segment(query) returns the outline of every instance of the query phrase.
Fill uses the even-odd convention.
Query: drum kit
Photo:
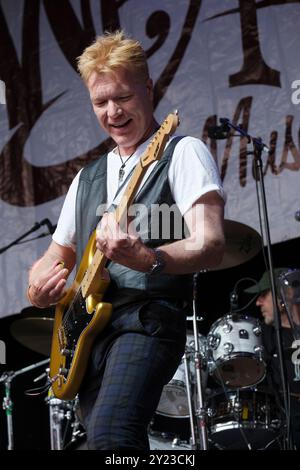
[[[164,387],[155,417],[150,427],[150,445],[154,449],[220,449],[265,449],[275,445],[280,446],[282,414],[273,394],[268,388],[258,385],[266,378],[266,368],[259,321],[247,315],[228,314],[216,321],[212,326],[207,337],[199,335],[201,363],[201,389],[203,397],[203,405],[201,423],[206,422],[206,445],[197,428],[197,405],[197,389],[195,377],[194,342],[188,333],[185,355],[172,380]],[[198,431],[198,444],[192,434]],[[208,386],[209,382],[215,383],[217,387]],[[204,431],[200,428],[200,433]]]
[[[283,423],[279,408],[272,393],[267,389],[258,385],[266,378],[266,367],[262,342],[262,333],[260,321],[248,315],[231,312],[223,316],[212,324],[206,337],[198,332],[198,325],[201,321],[196,312],[196,296],[194,292],[193,315],[187,318],[188,325],[192,322],[192,328],[188,328],[185,354],[172,380],[164,387],[154,416],[148,430],[150,449],[156,450],[223,449],[267,449],[279,438]],[[85,448],[78,445],[84,438],[84,431],[80,423],[77,400],[69,402],[56,399],[50,392],[44,402],[49,407],[50,439],[51,450]],[[222,264],[218,268],[219,270],[233,267],[252,259],[262,248],[260,235],[252,228],[234,221],[225,220],[226,249]],[[21,344],[47,357],[50,355],[53,319],[42,317],[18,318],[11,326],[11,334]],[[10,395],[10,385],[15,375],[27,372],[26,368],[14,373],[3,374],[0,381],[5,383],[6,395],[3,406],[6,411],[9,437],[9,448],[13,448],[13,436],[11,416],[12,403]],[[45,364],[47,360],[30,366],[31,369]],[[196,288],[198,272],[194,277],[194,291]]]
[[[205,450],[210,449],[226,450],[231,449],[256,449],[279,448],[281,436],[284,428],[282,413],[273,393],[266,387],[261,385],[267,375],[262,336],[262,329],[260,320],[249,315],[232,312],[223,316],[213,323],[206,337],[198,332],[198,325],[202,318],[197,317],[196,313],[194,292],[193,316],[186,319],[193,322],[192,330],[188,330],[185,354],[173,378],[164,388],[154,418],[151,423],[149,432],[150,448],[159,450],[168,449],[178,450],[191,449]],[[225,220],[226,249],[223,260],[218,270],[234,267],[253,258],[262,248],[260,236],[251,228],[233,221]]]

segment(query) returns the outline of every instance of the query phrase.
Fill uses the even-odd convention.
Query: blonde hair
[[[149,77],[149,73],[146,56],[145,52],[138,41],[127,37],[123,31],[116,31],[112,33],[107,32],[102,36],[98,36],[94,42],[84,50],[82,54],[77,59],[78,69],[82,78],[86,83],[93,72],[102,73],[110,73],[115,71],[121,67],[128,69],[136,73],[137,77],[146,82]]]

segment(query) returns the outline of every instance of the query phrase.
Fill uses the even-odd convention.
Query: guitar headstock
[[[174,110],[172,114],[171,112],[163,122],[159,130],[157,131],[163,130],[166,134],[171,135],[174,133],[180,123],[179,119],[178,112],[177,110]]]
[[[154,137],[147,147],[146,151],[145,151],[140,160],[143,167],[147,166],[154,161],[159,160],[164,150],[168,137],[174,133],[180,123],[177,109],[174,112],[169,114],[155,134]]]

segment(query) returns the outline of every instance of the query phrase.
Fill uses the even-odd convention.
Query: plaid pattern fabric
[[[115,312],[110,326],[100,336],[94,346],[89,368],[81,391],[79,395],[80,405],[87,434],[88,449],[116,450],[127,449],[147,450],[149,448],[147,431],[148,425],[156,409],[164,385],[170,381],[176,371],[184,353],[185,341],[185,315],[182,310],[162,301],[148,301]]]

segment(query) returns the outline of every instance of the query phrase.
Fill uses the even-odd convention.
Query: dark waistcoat
[[[176,137],[170,143],[143,186],[139,191],[134,200],[131,213],[134,217],[134,224],[139,235],[145,244],[150,247],[155,247],[184,238],[187,230],[182,217],[172,195],[168,179],[168,170],[175,146],[182,137]],[[77,262],[78,267],[89,238],[101,219],[99,215],[99,206],[107,203],[107,153],[81,171],[76,201],[76,228]],[[178,275],[161,273],[156,275],[151,275],[133,270],[119,264],[110,261],[107,265],[110,274],[111,282],[108,292],[108,300],[117,293],[136,292],[145,297],[166,297],[176,299],[189,299],[191,290],[191,275]]]

